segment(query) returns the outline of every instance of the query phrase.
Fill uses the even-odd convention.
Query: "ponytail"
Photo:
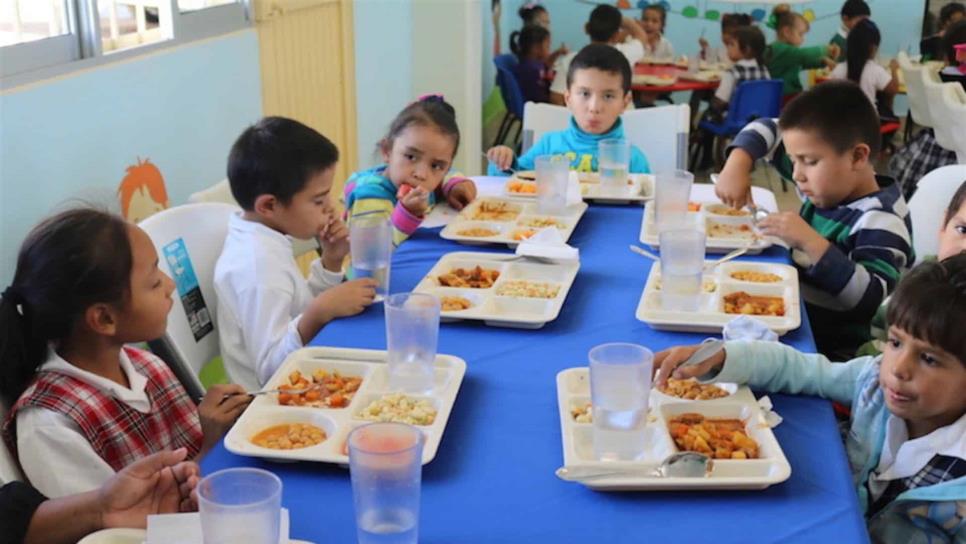
[[[881,38],[877,25],[868,19],[863,19],[850,30],[846,42],[847,79],[859,84],[865,64],[873,57],[872,49],[880,44]]]
[[[522,61],[528,56],[533,48],[549,38],[550,34],[546,28],[536,25],[526,25],[521,30],[512,32],[510,36],[510,47],[512,52]]]
[[[518,57],[522,57],[523,53],[521,50],[519,42],[521,33],[520,31],[512,31],[509,37],[509,44],[511,52]]]

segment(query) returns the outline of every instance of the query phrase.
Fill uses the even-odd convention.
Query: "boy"
[[[966,539],[966,392],[966,340],[961,324],[966,322],[966,255],[962,253],[940,262],[923,263],[902,280],[888,307],[889,336],[884,353],[876,357],[860,357],[837,365],[820,355],[807,355],[782,344],[765,342],[727,342],[723,351],[692,367],[675,369],[700,346],[678,347],[656,354],[657,384],[665,383],[668,376],[747,384],[758,390],[816,395],[850,405],[852,413],[846,444],[855,484],[873,542],[893,543],[962,542]]]
[[[233,145],[228,162],[228,176],[232,194],[244,211],[230,218],[226,240],[214,273],[217,302],[217,321],[224,366],[233,382],[243,385],[249,391],[261,388],[291,352],[304,346],[331,319],[357,314],[374,301],[375,280],[363,279],[343,283],[342,263],[349,249],[346,227],[335,215],[328,201],[339,151],[329,140],[314,130],[294,120],[278,117],[267,117],[245,130]],[[300,273],[293,257],[291,237],[304,239],[318,237],[323,257],[312,263],[308,282]]]
[[[597,171],[597,147],[600,140],[625,138],[620,116],[630,102],[631,68],[625,57],[617,50],[607,45],[591,44],[580,51],[571,63],[567,77],[566,103],[572,114],[569,128],[562,131],[545,133],[525,154],[514,160],[514,152],[508,146],[497,146],[490,149],[486,155],[490,162],[489,173],[495,175],[508,168],[533,170],[535,158],[542,155],[565,154],[570,158],[571,169],[581,172]],[[630,173],[649,173],[650,169],[646,158],[640,150],[632,145],[629,169]]]
[[[840,50],[837,45],[802,47],[805,34],[810,30],[809,22],[800,14],[789,11],[776,11],[776,40],[767,48],[765,56],[767,67],[773,78],[784,80],[783,94],[787,100],[803,90],[800,78],[801,70],[826,66],[831,69],[836,65],[834,59],[839,56]]]
[[[839,48],[839,55],[834,59],[838,64],[846,61],[846,41],[848,34],[854,26],[861,21],[871,16],[871,11],[865,0],[847,0],[843,3],[840,13],[842,25],[838,31],[831,39],[829,43]]]
[[[599,4],[591,13],[588,21],[585,26],[585,31],[590,38],[592,44],[610,45],[624,55],[631,67],[645,56],[644,44],[647,39],[647,35],[637,21],[627,17],[623,17],[619,9],[611,5]],[[559,59],[554,66],[555,75],[550,87],[550,103],[558,105],[565,105],[565,93],[569,86],[568,74],[570,65],[578,52],[573,52]],[[622,42],[622,30],[631,36],[627,42]]]
[[[787,212],[773,214],[758,223],[762,233],[780,238],[789,246],[801,279],[802,293],[820,352],[832,358],[848,359],[869,337],[869,323],[886,295],[893,289],[901,272],[914,261],[911,243],[911,225],[906,204],[897,184],[890,178],[876,175],[872,164],[881,144],[878,115],[859,86],[847,81],[829,81],[799,96],[786,107],[777,125],[770,119],[757,121],[737,135],[716,189],[723,201],[732,205],[749,201],[747,175],[755,158],[762,158],[774,146],[773,163],[795,182],[805,201],[799,213]],[[781,128],[781,144],[777,139]]]

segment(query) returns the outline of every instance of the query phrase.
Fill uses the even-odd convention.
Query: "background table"
[[[680,78],[681,74],[687,73],[687,69],[680,68],[675,65],[635,64],[634,69],[634,75],[652,75],[656,76],[665,74],[677,76],[677,80],[674,84],[668,85],[660,85],[632,84],[631,89],[634,91],[658,93],[665,93],[681,91],[690,91],[713,90],[718,87],[720,81],[715,81],[705,82],[693,80],[687,80]]]
[[[420,543],[519,542],[589,543],[596,542],[867,542],[867,538],[843,448],[829,402],[820,399],[772,394],[775,408],[786,420],[774,431],[792,467],[791,479],[761,492],[667,492],[603,493],[557,479],[553,471],[563,463],[555,381],[558,370],[587,364],[587,350],[600,343],[620,341],[641,343],[655,351],[677,344],[698,342],[701,335],[655,331],[633,316],[652,262],[629,252],[626,245],[637,242],[642,212],[641,206],[591,206],[570,241],[581,249],[581,269],[558,319],[539,330],[501,329],[474,323],[442,324],[438,351],[463,357],[469,366],[435,461],[424,467],[420,527]],[[356,541],[351,486],[346,468],[314,463],[282,464],[231,455],[220,445],[201,463],[205,473],[231,466],[260,466],[275,472],[284,480],[283,505],[290,509],[293,538],[310,539],[318,544]],[[392,292],[411,290],[442,254],[469,248],[438,238],[438,230],[421,229],[395,253],[391,274]],[[330,323],[312,343],[316,345],[386,349],[382,306],[375,305],[359,316]],[[815,349],[805,316],[802,327],[781,339],[805,351]],[[785,250],[774,247],[755,259],[787,262]]]

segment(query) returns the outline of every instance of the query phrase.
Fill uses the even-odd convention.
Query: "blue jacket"
[[[535,159],[541,155],[567,154],[571,161],[571,169],[580,172],[592,172],[598,170],[597,157],[597,147],[600,140],[625,138],[621,119],[619,118],[611,130],[602,134],[592,134],[585,132],[578,127],[572,116],[568,128],[562,131],[545,133],[527,152],[516,159],[513,168],[523,170],[532,170],[535,166]],[[631,155],[629,165],[629,173],[650,173],[650,168],[646,156],[635,146],[631,145]],[[488,175],[505,175],[491,163],[488,168]]]
[[[866,485],[870,474],[878,465],[886,435],[886,423],[890,415],[878,380],[881,357],[860,357],[844,363],[832,363],[821,354],[804,354],[788,346],[767,342],[728,342],[726,346],[727,360],[721,371],[713,380],[746,384],[759,390],[815,395],[852,406],[851,426],[846,445],[854,481],[863,511],[867,513],[870,503]],[[873,541],[909,544],[949,542],[966,542],[966,476],[940,483],[907,490],[866,521]],[[958,458],[966,458],[965,451],[957,454]]]

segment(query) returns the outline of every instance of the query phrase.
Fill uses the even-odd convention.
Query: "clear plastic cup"
[[[647,414],[653,359],[652,352],[640,345],[627,343],[610,343],[597,346],[589,351],[593,430],[593,443],[595,455],[600,461],[637,460],[645,452]]]
[[[394,390],[415,393],[427,393],[433,388],[435,363],[439,329],[440,307],[439,299],[432,295],[417,293],[392,294],[385,299],[385,309],[388,359],[389,387]]]
[[[375,302],[383,300],[388,293],[392,250],[392,225],[385,216],[361,216],[350,218],[350,247],[352,266],[355,278],[374,278],[378,283],[376,290]]]
[[[564,213],[566,206],[567,185],[569,180],[569,171],[570,161],[565,155],[547,155],[537,157],[535,161],[537,192],[537,211],[542,214],[557,215]]]
[[[265,470],[253,468],[230,468],[210,474],[198,484],[198,501],[204,544],[221,544],[229,542],[244,542],[252,544],[278,544],[279,540],[282,482],[277,476]]]
[[[675,170],[656,174],[655,218],[659,232],[672,229],[679,228],[687,223],[688,204],[693,182],[693,174],[683,170]]]
[[[598,142],[598,166],[601,188],[605,193],[614,193],[626,190],[630,158],[630,145],[627,140],[619,139],[609,139]]]
[[[372,423],[355,428],[348,436],[348,445],[350,468],[359,544],[416,544],[418,536],[423,436],[415,426],[399,423]]]
[[[660,300],[662,309],[676,311],[697,311],[700,307],[706,239],[706,234],[700,230],[684,228],[680,229],[662,231],[659,235],[660,246],[661,278]]]

